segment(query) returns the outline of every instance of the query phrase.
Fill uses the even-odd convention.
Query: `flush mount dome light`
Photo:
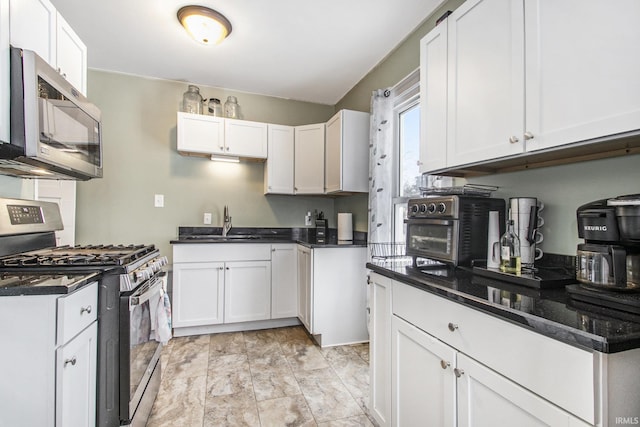
[[[189,34],[197,41],[204,44],[218,44],[223,40],[231,33],[232,29],[231,23],[223,15],[216,11],[203,6],[190,5],[180,8],[177,14],[178,19]]]

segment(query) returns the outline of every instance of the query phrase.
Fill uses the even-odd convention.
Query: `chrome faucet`
[[[225,205],[224,208],[224,221],[222,229],[222,236],[227,236],[232,227],[231,219],[233,219],[229,215],[229,210],[227,205]]]

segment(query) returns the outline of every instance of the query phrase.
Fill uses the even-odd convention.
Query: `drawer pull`
[[[70,359],[66,359],[64,362],[64,367],[68,366],[66,365],[68,364],[72,364],[70,365],[75,366],[77,361],[75,356],[74,356]]]
[[[88,314],[90,314],[92,310],[92,308],[90,305],[86,307],[82,307],[80,311],[80,315],[84,314],[86,312]]]
[[[456,368],[454,370],[455,377],[459,378],[464,374],[464,370]]]
[[[525,140],[529,140],[534,139],[534,135],[530,132],[528,131],[524,133],[524,138]]]
[[[446,360],[442,360],[441,359],[440,364],[442,368],[442,369],[446,369],[450,366],[450,362],[444,361]]]
[[[458,329],[458,325],[457,324],[449,323],[448,324],[448,329],[453,332],[454,331]]]
[[[516,136],[512,136],[509,138],[509,142],[512,144],[518,143],[519,141],[519,140]]]

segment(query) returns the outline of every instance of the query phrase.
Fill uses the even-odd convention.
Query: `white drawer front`
[[[58,298],[57,303],[58,312],[57,325],[57,345],[63,345],[97,319],[98,306],[97,303],[98,290],[97,281],[65,297]]]
[[[394,281],[393,286],[393,313],[526,388],[589,422],[594,423],[594,359],[592,353],[555,340],[493,316],[448,300],[428,292]]]
[[[271,260],[271,244],[231,243],[208,243],[206,244],[175,244],[173,248],[173,257],[175,263],[190,262],[239,261]]]

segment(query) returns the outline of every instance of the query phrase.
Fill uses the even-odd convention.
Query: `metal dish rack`
[[[386,242],[384,243],[370,243],[369,245],[371,253],[371,258],[379,260],[396,259],[402,258],[406,257],[406,247],[405,243]]]

